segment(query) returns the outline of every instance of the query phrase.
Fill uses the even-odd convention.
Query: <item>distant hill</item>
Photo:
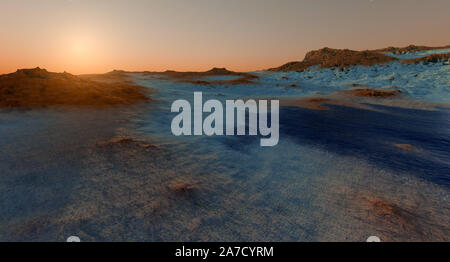
[[[412,53],[422,51],[433,50],[446,49],[450,49],[450,45],[439,47],[432,47],[422,46],[410,45],[406,47],[389,47],[381,49],[374,50],[372,51],[383,52],[389,52],[397,54],[408,53]]]
[[[302,71],[312,66],[319,66],[319,68],[346,68],[357,65],[368,66],[396,61],[400,59],[383,54],[383,52],[401,53],[412,52],[450,48],[450,46],[440,47],[430,47],[409,45],[411,46],[401,48],[391,47],[375,50],[357,51],[345,49],[334,49],[326,47],[318,50],[308,52],[303,61],[296,61],[287,63],[279,67],[268,69],[270,71],[278,71],[282,72],[289,71]],[[427,60],[426,58],[410,60],[406,62],[411,62]],[[441,55],[440,58],[445,58],[445,55]]]
[[[368,66],[376,64],[385,63],[397,60],[397,58],[392,57],[373,51],[356,51],[345,49],[340,49],[325,48],[308,52],[303,61],[288,63],[276,68],[268,69],[271,71],[302,71],[312,66],[318,66],[321,68],[346,68],[357,65],[363,65]]]
[[[212,84],[221,85],[249,84],[255,83],[252,81],[258,79],[258,76],[250,73],[236,72],[228,70],[225,68],[215,68],[202,72],[180,72],[176,71],[168,70],[164,72],[146,72],[147,74],[158,75],[162,75],[167,78],[171,80],[175,80],[188,83],[204,85],[214,85]],[[201,78],[212,76],[235,76],[235,79],[225,80],[214,80],[208,79],[206,80]]]
[[[239,76],[244,77],[248,79],[257,78],[257,77],[253,75],[248,73],[236,72],[228,70],[225,68],[216,68],[216,67],[204,72],[181,72],[169,70],[166,71],[161,73],[155,73],[158,74],[162,74],[172,78],[185,78],[183,79],[192,78],[197,78],[209,76]]]
[[[14,73],[4,75],[0,75],[0,107],[29,107],[66,106],[103,106],[135,103],[133,102],[148,100],[141,87],[129,84],[122,79],[118,78],[112,81],[112,76],[107,74],[98,76],[99,81],[96,81],[96,76],[84,77],[77,76],[67,73],[53,73],[38,67],[33,69],[22,69],[18,70]],[[109,81],[103,81],[106,75]]]

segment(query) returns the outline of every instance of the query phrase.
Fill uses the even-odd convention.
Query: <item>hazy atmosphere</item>
[[[224,67],[237,71],[252,71],[277,66],[292,60],[301,60],[307,51],[324,47],[346,48],[358,50],[380,48],[388,46],[403,46],[411,44],[434,46],[447,45],[450,39],[448,35],[450,2],[445,0],[422,1],[416,0],[322,0],[318,1],[306,0],[301,1],[233,0],[224,1],[208,0],[177,1],[171,0],[134,1],[104,0],[95,1],[77,0],[1,0],[0,5],[0,25],[2,57],[0,61],[0,73],[14,72],[18,68],[34,67],[39,66],[55,72],[67,71],[75,74],[108,72],[113,69],[136,71],[146,70],[159,71],[168,69],[184,71],[189,70],[206,70],[214,66]]]

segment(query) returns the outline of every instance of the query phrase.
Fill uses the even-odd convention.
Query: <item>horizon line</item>
[[[158,70],[140,69],[128,69],[119,67],[115,67],[109,70],[102,72],[76,73],[72,73],[66,70],[60,71],[61,70],[46,69],[49,68],[38,64],[38,66],[24,67],[18,68],[14,71],[6,72],[0,72],[0,75],[5,75],[14,73],[20,70],[27,69],[43,69],[49,72],[58,73],[68,73],[79,76],[86,75],[90,75],[105,74],[117,71],[121,71],[127,73],[143,73],[147,72],[152,73],[177,72],[206,72],[213,69],[217,68],[235,72],[244,73],[248,73],[262,71],[266,71],[274,67],[256,69],[254,70],[234,70],[233,68],[224,66],[217,66],[207,67],[210,69],[196,70],[189,70],[183,71],[172,69],[167,69],[159,71]],[[391,45],[383,48],[371,49],[358,49],[338,48],[334,48],[326,46],[318,49],[314,49],[306,52],[305,55],[312,51],[322,50],[327,48],[337,50],[348,50],[361,52],[364,51],[381,52],[381,50],[390,48],[403,49],[410,47],[419,47],[433,49],[445,49],[450,48],[450,44],[446,45],[435,46],[431,46],[414,44],[410,44],[402,47],[398,47]],[[293,62],[300,62],[304,60],[290,60],[281,64],[282,65]]]

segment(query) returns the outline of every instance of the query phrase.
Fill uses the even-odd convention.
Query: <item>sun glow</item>
[[[90,37],[86,36],[78,37],[80,36],[77,37],[73,37],[70,41],[68,53],[71,58],[76,60],[77,61],[85,61],[90,58],[89,57],[93,55],[94,51],[94,46],[93,42]]]
[[[107,70],[105,65],[109,62],[107,57],[111,54],[107,50],[106,41],[98,34],[89,33],[85,31],[77,32],[73,32],[64,39],[64,43],[62,46],[62,60],[65,66],[75,73],[96,72],[96,71]]]
[[[85,57],[89,52],[89,45],[86,41],[80,40],[74,42],[72,48],[73,55],[77,57]]]

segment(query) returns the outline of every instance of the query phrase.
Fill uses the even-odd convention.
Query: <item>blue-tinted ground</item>
[[[170,104],[177,99],[192,100],[194,91],[202,91],[205,99],[220,99],[311,96],[346,89],[353,82],[368,85],[375,80],[369,76],[370,68],[362,68],[363,74],[349,73],[345,80],[333,80],[326,77],[334,72],[274,73],[259,72],[260,83],[251,85],[205,86],[159,79],[155,76],[136,74],[132,76],[135,81],[157,91],[151,94],[158,102],[125,108],[94,110],[43,110],[0,112],[0,240],[35,241],[62,241],[70,235],[77,235],[84,241],[326,241],[330,240],[365,241],[368,236],[375,235],[386,241],[430,241],[449,240],[450,220],[449,200],[450,192],[450,111],[445,104],[416,108],[414,103],[400,108],[393,99],[389,103],[364,101],[364,107],[330,105],[326,111],[291,106],[280,108],[280,141],[276,147],[259,147],[259,136],[173,137],[169,126],[174,115],[170,112]],[[413,68],[422,75],[401,85],[406,101],[448,102],[449,65],[431,66],[427,69]],[[398,81],[403,74],[393,71],[394,79],[388,78],[384,81]],[[316,84],[320,80],[308,78],[309,74],[322,77],[324,84]],[[299,83],[303,88],[285,88],[291,82]],[[381,72],[376,83],[384,86]],[[179,190],[179,185],[188,185],[184,190]],[[432,83],[423,79],[436,79]],[[440,76],[432,78],[428,74]]]

